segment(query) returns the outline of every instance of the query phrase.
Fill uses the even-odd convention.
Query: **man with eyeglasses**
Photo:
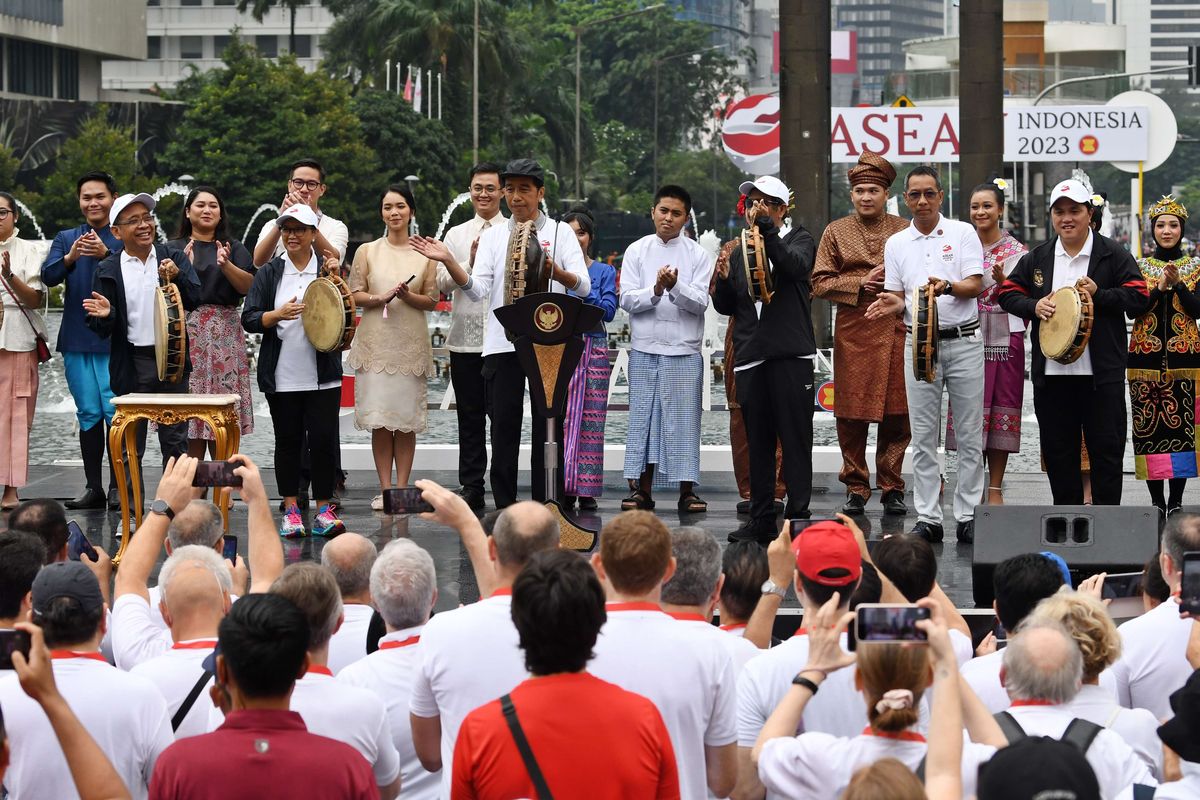
[[[114,414],[109,376],[110,344],[89,328],[82,302],[92,291],[94,273],[101,260],[122,247],[109,225],[109,213],[116,195],[116,182],[107,172],[93,171],[82,175],[77,182],[77,196],[84,223],[56,234],[41,271],[42,281],[48,287],[64,285],[63,310],[56,348],[63,358],[66,381],[76,408],[80,447],[86,483],[82,493],[64,504],[69,509],[96,509],[106,505],[101,471],[107,441],[105,427]],[[120,507],[110,463],[108,508]]]
[[[437,269],[437,288],[452,298],[452,315],[446,345],[450,352],[451,382],[454,392],[459,435],[459,493],[474,511],[484,509],[484,476],[487,466],[485,400],[484,382],[482,376],[484,335],[490,305],[486,299],[472,300],[456,283],[444,265],[439,263]],[[471,167],[469,179],[470,200],[475,213],[473,218],[451,228],[444,237],[443,242],[469,275],[472,271],[479,242],[483,233],[494,225],[502,225],[506,220],[500,210],[500,166],[491,162],[483,162]]]
[[[340,262],[344,260],[348,243],[348,229],[345,223],[321,212],[319,206],[320,199],[326,194],[325,171],[318,161],[306,158],[298,160],[291,165],[287,182],[287,191],[279,206],[281,210],[300,204],[310,206],[319,218],[315,246],[322,258],[334,255]],[[252,255],[256,267],[261,266],[273,258],[284,254],[285,248],[274,220],[269,220],[261,229]]]
[[[974,541],[974,508],[982,496],[984,481],[982,446],[982,410],[984,351],[975,298],[982,290],[983,254],[979,238],[970,224],[944,218],[939,211],[945,196],[936,169],[922,164],[909,172],[905,182],[905,201],[913,217],[911,226],[889,238],[884,248],[884,290],[864,315],[870,320],[903,314],[907,328],[912,329],[914,289],[932,284],[937,295],[938,361],[932,382],[921,381],[906,369],[906,392],[912,438],[914,501],[919,519],[911,532],[931,542],[942,542],[941,475],[937,447],[943,424],[941,409],[943,390],[949,395],[959,433],[957,479],[953,502],[957,540],[969,543]],[[905,362],[911,364],[912,336],[906,341]]]
[[[124,249],[105,258],[96,269],[91,296],[82,301],[89,327],[100,337],[111,340],[109,378],[114,394],[141,393],[187,393],[191,360],[185,360],[184,376],[176,384],[159,379],[155,347],[155,302],[160,280],[176,283],[185,309],[190,311],[199,305],[200,282],[187,256],[179,249],[156,243],[156,222],[152,212],[157,202],[147,193],[121,195],[115,200],[109,214],[111,228]],[[171,425],[158,424],[158,435],[164,468],[170,458],[185,454],[187,450],[187,425],[186,421]],[[146,443],[147,423],[143,420],[137,426],[137,450],[140,466]]]

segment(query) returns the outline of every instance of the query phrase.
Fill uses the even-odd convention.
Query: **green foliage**
[[[348,84],[323,74],[305,72],[290,55],[276,60],[262,59],[251,46],[235,41],[225,53],[225,67],[189,77],[179,85],[175,95],[190,105],[159,162],[170,175],[189,174],[222,190],[234,232],[239,235],[260,203],[279,203],[285,192],[289,165],[298,158],[313,157],[325,165],[328,190],[321,204],[322,210],[346,222],[354,235],[379,228],[373,200],[382,187],[376,154],[365,142],[363,126],[352,109]]]
[[[16,177],[19,165],[19,160],[13,153],[12,149],[8,145],[0,144],[0,187],[2,187],[7,191],[11,191],[11,187],[15,187],[16,183]]]
[[[734,215],[739,195],[738,187],[748,177],[736,167],[721,150],[674,151],[659,160],[660,183],[672,183],[684,186],[692,196],[693,210],[701,231],[714,227],[723,238],[731,236],[734,229],[728,227],[730,216]],[[642,208],[628,210],[648,212],[652,200],[651,193]]]

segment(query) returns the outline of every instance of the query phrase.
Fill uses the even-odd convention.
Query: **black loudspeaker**
[[[1147,560],[1157,552],[1160,527],[1160,513],[1154,506],[1052,506],[982,505],[975,508],[975,537],[972,561],[973,596],[977,607],[990,607],[994,599],[993,574],[995,566],[1008,558],[1025,553],[1051,551],[1062,557],[1071,569],[1075,581],[1100,572],[1125,572],[1140,571]]]

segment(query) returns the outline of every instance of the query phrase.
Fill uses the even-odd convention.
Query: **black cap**
[[[534,180],[538,187],[543,187],[545,174],[543,169],[536,160],[527,159],[516,159],[508,162],[500,176],[502,183],[509,178],[518,177],[526,177]]]
[[[70,597],[76,599],[85,610],[92,610],[103,606],[103,599],[97,578],[85,565],[76,561],[63,561],[49,564],[41,569],[34,579],[32,586],[32,609],[37,612],[44,612],[53,600],[62,597]]]
[[[976,793],[978,800],[1032,800],[1037,797],[1052,796],[1058,800],[1100,800],[1099,784],[1094,772],[1081,750],[1074,745],[1047,737],[1031,736],[998,750],[992,758],[979,766]]]
[[[1185,762],[1200,763],[1200,669],[1192,674],[1184,686],[1171,695],[1170,704],[1175,716],[1158,728],[1158,735],[1162,742],[1178,754]]]

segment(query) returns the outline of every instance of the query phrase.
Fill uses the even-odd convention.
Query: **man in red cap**
[[[886,239],[909,226],[903,218],[885,212],[888,191],[897,174],[891,164],[878,154],[866,150],[848,174],[855,213],[828,224],[821,238],[812,275],[813,294],[837,304],[834,338],[835,420],[844,463],[838,478],[848,488],[844,514],[862,514],[871,495],[870,470],[865,456],[869,425],[877,423],[876,478],[886,514],[907,514],[902,474],[903,456],[911,438],[904,378],[904,325],[898,318],[867,319],[864,312],[883,288],[883,252]]]

